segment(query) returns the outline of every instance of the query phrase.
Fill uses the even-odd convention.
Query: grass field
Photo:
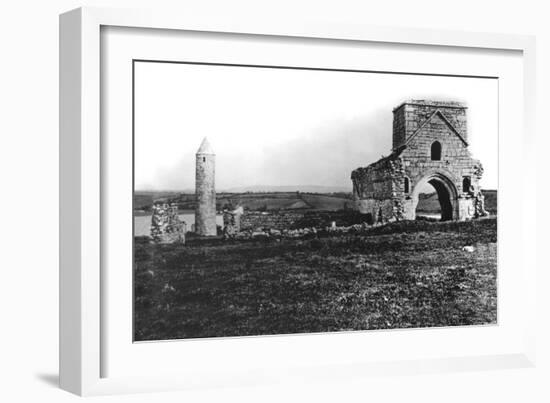
[[[492,324],[496,322],[496,280],[497,270],[496,221],[495,217],[473,221],[436,223],[416,221],[407,221],[374,228],[368,234],[331,236],[320,234],[318,238],[309,239],[248,241],[195,240],[185,245],[154,245],[136,238],[135,259],[135,340],[148,340],[354,330]],[[465,245],[474,245],[474,252],[463,251]]]
[[[339,210],[345,208],[351,201],[351,193],[314,193],[292,192],[260,192],[230,193],[218,192],[216,195],[216,204],[219,211],[229,206],[241,206],[246,209],[271,211],[282,210]],[[194,193],[181,193],[159,192],[156,194],[152,192],[135,191],[134,194],[134,209],[139,210],[144,209],[148,210],[154,201],[168,201],[177,202],[182,210],[195,210],[195,197]]]

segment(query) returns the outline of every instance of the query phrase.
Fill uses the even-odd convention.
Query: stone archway
[[[420,179],[415,185],[405,213],[408,219],[416,219],[416,209],[418,204],[420,191],[426,184],[430,184],[436,191],[440,205],[441,213],[441,221],[455,220],[459,218],[459,212],[458,191],[453,181],[446,175],[440,172],[432,172]]]

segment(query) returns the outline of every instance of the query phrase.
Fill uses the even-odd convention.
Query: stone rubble
[[[309,227],[294,229],[285,229],[281,230],[273,229],[267,229],[257,228],[253,230],[243,230],[239,232],[231,233],[224,233],[224,239],[260,239],[264,238],[285,239],[299,238],[311,236],[316,236],[322,232],[332,234],[356,234],[365,233],[370,229],[380,226],[382,224],[369,224],[364,222],[360,224],[355,224],[348,226],[339,226],[331,225],[323,228]]]

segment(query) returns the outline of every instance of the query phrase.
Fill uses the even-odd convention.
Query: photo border
[[[320,68],[277,65],[244,64],[232,63],[200,62],[177,60],[151,59],[131,59],[131,81],[132,101],[131,99],[132,111],[131,110],[132,119],[132,215],[135,211],[135,131],[135,105],[136,83],[136,63],[150,63],[183,65],[204,66],[234,67],[268,69],[296,70],[347,73],[358,73],[392,75],[400,75],[438,77],[469,78],[474,79],[489,79],[497,81],[497,94],[499,90],[500,84],[498,76],[478,75],[426,73],[357,69]],[[139,343],[162,342],[184,340],[191,340],[197,338],[174,338],[136,341],[135,338],[135,261],[135,218],[132,222],[132,299],[132,343]],[[286,333],[261,335],[251,334],[239,336],[232,335],[203,337],[209,339],[219,339],[235,337],[283,336],[294,335],[312,335],[322,332],[299,332],[295,333]],[[497,312],[497,320],[493,323],[489,323],[473,325],[447,325],[420,327],[403,328],[405,330],[411,330],[429,328],[476,326],[494,326],[498,325],[498,309]],[[374,330],[379,331],[398,330],[402,328],[381,328],[379,329],[357,329],[352,331],[370,331]],[[332,331],[323,333],[341,333],[350,331]],[[495,281],[497,284],[497,296],[498,294],[498,275]],[[497,128],[499,123],[497,119]]]

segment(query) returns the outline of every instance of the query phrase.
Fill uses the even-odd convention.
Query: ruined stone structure
[[[241,231],[241,218],[244,212],[242,205],[232,210],[225,210],[223,213],[223,228],[224,236],[228,237],[232,237]]]
[[[230,237],[244,231],[276,230],[280,231],[287,230],[294,230],[302,228],[312,228],[321,229],[331,225],[340,226],[347,226],[364,222],[365,216],[353,210],[327,211],[301,211],[297,210],[279,211],[245,211],[240,207],[232,211],[224,211],[224,234]]]
[[[457,102],[410,100],[393,109],[393,145],[391,154],[366,167],[357,169],[352,172],[353,191],[356,209],[368,217],[367,222],[373,223],[415,218],[415,212],[420,192],[427,183],[431,184],[436,190],[441,207],[441,220],[465,220],[486,215],[483,196],[480,190],[479,181],[483,173],[482,164],[477,160],[473,159],[469,151],[466,114],[466,106]]]
[[[216,202],[215,179],[215,155],[211,146],[207,139],[208,138],[204,138],[196,154],[196,197],[195,226],[195,231],[198,235],[205,236],[214,236],[217,234],[216,221]]]
[[[152,213],[150,233],[154,243],[185,243],[186,224],[179,219],[178,212],[178,208],[177,204],[171,204],[164,203],[160,204],[154,204],[152,208]]]

